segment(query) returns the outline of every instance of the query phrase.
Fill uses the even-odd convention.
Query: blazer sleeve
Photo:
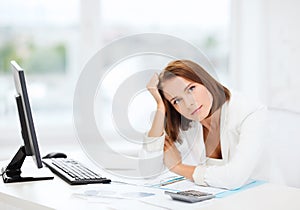
[[[231,189],[235,189],[240,187],[248,182],[259,161],[264,144],[263,143],[265,135],[266,112],[266,108],[262,107],[246,116],[240,124],[240,126],[238,130],[239,134],[238,135],[239,141],[234,150],[229,159],[227,163],[223,165],[217,166],[207,166],[201,165],[197,166],[193,174],[194,182],[200,185],[206,185],[223,188]]]
[[[163,151],[165,136],[166,136],[165,131],[162,136],[158,137],[149,137],[148,132],[144,134],[143,141],[143,151],[147,152],[144,154],[156,152],[161,152]]]
[[[156,175],[160,173],[165,169],[163,161],[163,151],[165,136],[165,131],[162,136],[158,137],[149,137],[148,132],[144,134],[142,148],[139,153],[139,170],[141,174],[145,177]]]

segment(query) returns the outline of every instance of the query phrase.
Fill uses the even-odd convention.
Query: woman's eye
[[[195,89],[195,86],[192,86],[188,89],[190,93],[191,92]]]
[[[180,101],[180,99],[175,99],[173,102],[174,105],[178,104]]]

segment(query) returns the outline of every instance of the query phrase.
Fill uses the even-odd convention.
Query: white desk
[[[1,176],[0,185],[0,209],[16,210],[17,209],[28,209],[32,210],[39,209],[72,209],[76,210],[83,209],[116,209],[109,205],[104,203],[99,199],[95,202],[91,202],[73,195],[87,186],[71,186],[55,175],[53,180],[18,183],[4,184]],[[280,210],[284,209],[293,210],[300,210],[300,189],[271,184],[267,183],[220,199],[214,199],[208,202],[204,205],[200,203],[196,205],[192,205],[181,202],[174,204],[178,209],[198,209],[211,210],[220,209],[241,210],[239,209],[248,210],[258,209],[267,210]],[[81,150],[68,147],[61,150],[57,150],[54,148],[49,148],[49,151],[64,151],[72,158],[76,159],[94,169],[93,166]],[[123,203],[130,205],[125,208],[132,209],[164,209],[136,201],[127,201],[115,200],[114,202]],[[171,199],[164,195],[162,190],[153,190],[157,195],[161,195],[157,201],[157,206],[166,199]],[[101,184],[90,185],[99,189],[103,188]],[[145,188],[144,192],[149,192],[149,188]],[[103,175],[112,178],[108,173]],[[168,209],[175,209],[173,205]],[[4,165],[2,161],[1,166]]]
[[[109,205],[102,202],[98,199],[99,202],[91,202],[73,195],[81,189],[87,186],[71,186],[59,178],[55,176],[54,180],[19,183],[8,184],[4,184],[2,180],[0,182],[0,209],[74,209],[115,209],[109,207]],[[276,185],[267,183],[223,198],[211,200],[205,204],[193,205],[182,203],[181,201],[177,208],[182,209],[182,205],[185,205],[187,209],[198,209],[211,210],[220,209],[241,210],[253,209],[274,210],[278,209],[300,210],[300,189]],[[126,203],[131,205],[129,209],[163,209],[136,201],[130,201]],[[158,195],[161,194],[161,200],[170,198],[163,196],[163,191],[159,190],[154,190]],[[103,185],[99,184],[91,186],[101,189]],[[159,205],[160,200],[157,200],[157,204]],[[145,191],[149,191],[149,188],[145,189]],[[116,200],[116,202],[121,202],[120,200]],[[170,209],[174,209],[172,206]]]
[[[247,210],[281,210],[285,209],[292,210],[300,210],[300,189],[277,185],[267,183],[238,193],[215,201],[210,205],[202,209],[209,210],[223,209],[238,210],[242,210],[240,209]]]

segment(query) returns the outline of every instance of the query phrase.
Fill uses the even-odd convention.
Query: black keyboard
[[[67,158],[53,158],[51,159],[43,159],[43,163],[53,171],[54,173],[67,182],[72,185],[92,184],[101,183],[109,183],[112,181],[111,180],[101,176],[101,175],[94,172],[86,167],[82,164],[77,161]]]

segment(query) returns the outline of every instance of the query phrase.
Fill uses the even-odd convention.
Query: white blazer
[[[192,122],[191,127],[186,131],[179,132],[184,143],[180,144],[176,143],[177,147],[181,153],[182,157],[182,163],[197,166],[193,174],[194,183],[201,185],[205,185],[223,188],[232,189],[240,187],[248,182],[255,176],[254,172],[261,155],[264,144],[264,128],[266,117],[266,107],[262,105],[257,104],[250,100],[248,101],[236,93],[231,95],[230,101],[225,103],[222,107],[221,113],[220,136],[222,159],[214,159],[206,157],[205,147],[203,137],[202,125],[198,122]],[[144,137],[143,148],[140,154],[144,157],[143,158],[156,156],[151,163],[146,164],[150,170],[157,171],[163,169],[163,150],[165,135],[158,137],[149,137],[147,132]]]

